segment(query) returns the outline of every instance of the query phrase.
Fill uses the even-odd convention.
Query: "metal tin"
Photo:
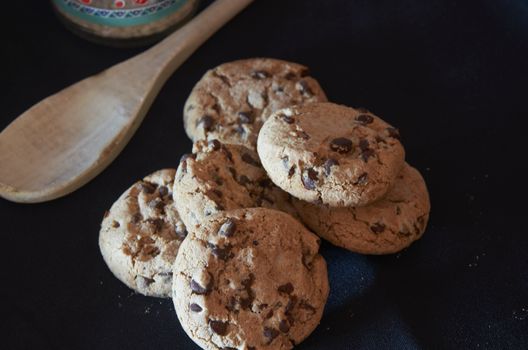
[[[136,46],[151,43],[160,39],[190,18],[194,13],[200,0],[51,0],[54,8],[67,27],[77,34],[87,39],[101,43],[116,46]]]

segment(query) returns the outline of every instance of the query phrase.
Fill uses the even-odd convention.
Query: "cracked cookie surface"
[[[172,197],[172,187],[176,169],[164,169],[155,172],[127,189],[105,214],[99,236],[99,244],[102,255],[109,268],[115,276],[129,287],[140,293],[148,296],[171,297],[172,275],[172,265],[175,259],[181,242],[188,233],[174,205]]]
[[[194,141],[202,139],[217,139],[226,143],[241,144],[254,149],[260,128],[269,115],[276,110],[292,105],[326,101],[326,96],[316,80],[309,76],[308,68],[300,64],[269,58],[254,58],[225,63],[208,71],[194,87],[184,107],[184,124],[187,135]]]
[[[293,201],[304,223],[321,237],[336,245],[358,253],[371,254],[388,254],[400,251],[422,236],[426,228],[430,210],[430,204],[429,197],[425,182],[418,171],[406,163],[394,184],[385,197],[369,205],[361,207],[335,208],[313,204],[294,199]]]
[[[320,321],[329,290],[326,265],[323,257],[318,254],[320,239],[291,216],[275,210],[263,208],[252,208],[222,212],[207,218],[199,228],[189,231],[189,235],[182,245],[174,266],[173,299],[177,315],[186,333],[203,349],[289,349],[303,340],[312,332]]]
[[[327,204],[336,207],[357,206],[366,205],[382,197],[390,187],[403,166],[405,154],[404,149],[399,140],[399,131],[371,113],[332,103],[314,103],[309,105],[286,108],[273,113],[263,126],[259,134],[257,148],[262,164],[275,184],[295,197],[310,202]]]
[[[297,216],[295,209],[291,203],[291,196],[273,184],[262,167],[257,152],[240,145],[224,144],[217,140],[200,140],[193,145],[193,153],[182,157],[175,177],[174,190],[176,206],[184,223],[189,228],[199,225],[207,217],[220,211],[254,207],[265,207],[272,208],[287,212],[293,216]]]

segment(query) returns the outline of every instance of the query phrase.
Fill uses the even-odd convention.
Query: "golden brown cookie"
[[[426,228],[430,210],[430,204],[429,197],[425,182],[419,172],[406,163],[403,169],[396,179],[394,184],[385,197],[364,207],[333,208],[323,205],[317,205],[297,200],[293,201],[303,221],[307,226],[321,237],[336,245],[358,253],[371,254],[388,254],[400,251],[422,236]]]
[[[318,254],[319,239],[291,216],[275,210],[263,208],[253,208],[222,212],[207,218],[198,229],[188,231],[189,235],[182,245],[174,266],[173,302],[180,322],[187,334],[203,349],[290,349],[308,336],[320,321],[329,290],[326,265],[323,257]]]

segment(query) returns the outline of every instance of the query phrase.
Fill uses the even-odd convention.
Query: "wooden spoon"
[[[72,192],[92,179],[111,163],[124,147],[140,124],[160,89],[168,78],[202,43],[253,0],[217,0],[190,22],[145,52],[112,67],[96,75],[83,80],[39,102],[16,119],[0,133],[0,196],[12,201],[28,203],[48,201]]]

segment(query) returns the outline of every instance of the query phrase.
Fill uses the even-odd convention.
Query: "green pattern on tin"
[[[72,16],[91,23],[113,27],[127,27],[147,24],[161,19],[175,12],[190,0],[172,0],[168,1],[170,4],[160,8],[163,3],[150,6],[150,7],[131,9],[110,9],[104,10],[84,5],[72,0],[53,0],[54,4],[62,11]]]

